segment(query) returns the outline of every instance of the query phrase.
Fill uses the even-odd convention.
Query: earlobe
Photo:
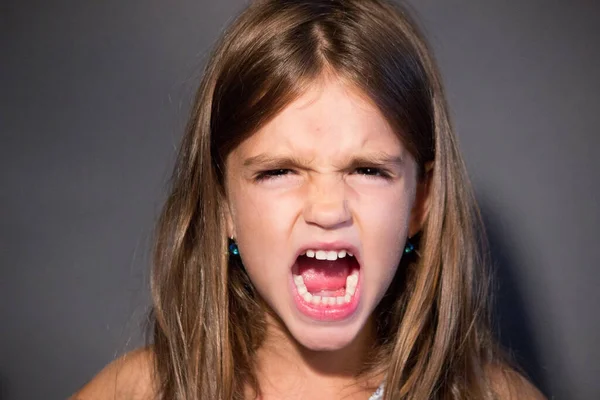
[[[412,237],[420,232],[426,220],[429,210],[431,191],[431,184],[433,172],[434,162],[432,161],[425,164],[423,177],[417,184],[415,199],[411,213],[408,236]]]

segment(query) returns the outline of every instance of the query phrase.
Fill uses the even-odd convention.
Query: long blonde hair
[[[264,312],[248,277],[228,255],[224,213],[224,159],[237,145],[264,125],[324,73],[332,73],[360,89],[377,105],[415,159],[424,178],[426,163],[433,163],[428,217],[418,237],[416,256],[403,258],[394,282],[376,310],[378,338],[368,370],[386,371],[385,399],[476,399],[492,397],[484,369],[494,361],[495,352],[487,321],[485,265],[481,249],[483,241],[480,217],[451,126],[439,73],[425,39],[404,9],[382,0],[265,0],[253,3],[234,21],[218,44],[204,72],[173,175],[172,188],[157,227],[152,285],[154,326],[153,345],[160,396],[165,399],[242,399],[248,386],[260,393],[254,370],[254,355],[264,336]]]

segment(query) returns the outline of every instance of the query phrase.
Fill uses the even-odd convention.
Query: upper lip
[[[351,253],[356,259],[360,266],[361,264],[360,252],[356,246],[351,243],[346,241],[338,240],[339,241],[327,242],[312,242],[301,246],[298,250],[295,256],[294,260],[296,260],[299,256],[303,254],[308,250],[314,250],[337,251],[345,250]]]

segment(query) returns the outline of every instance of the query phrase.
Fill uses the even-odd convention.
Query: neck
[[[263,343],[257,352],[257,375],[262,394],[262,399],[279,398],[331,398],[368,399],[383,379],[383,375],[365,377],[362,373],[375,339],[374,322],[370,319],[356,338],[344,348],[333,351],[313,351],[302,346],[293,338],[279,319],[267,313],[267,333]]]

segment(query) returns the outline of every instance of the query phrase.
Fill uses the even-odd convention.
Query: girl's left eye
[[[368,177],[382,177],[388,179],[390,178],[390,174],[386,171],[380,168],[374,167],[360,167],[355,170],[357,174],[362,175],[364,175]]]
[[[259,172],[256,176],[254,180],[259,181],[274,179],[282,177],[291,173],[292,171],[288,169],[275,169],[271,170],[268,170]]]

